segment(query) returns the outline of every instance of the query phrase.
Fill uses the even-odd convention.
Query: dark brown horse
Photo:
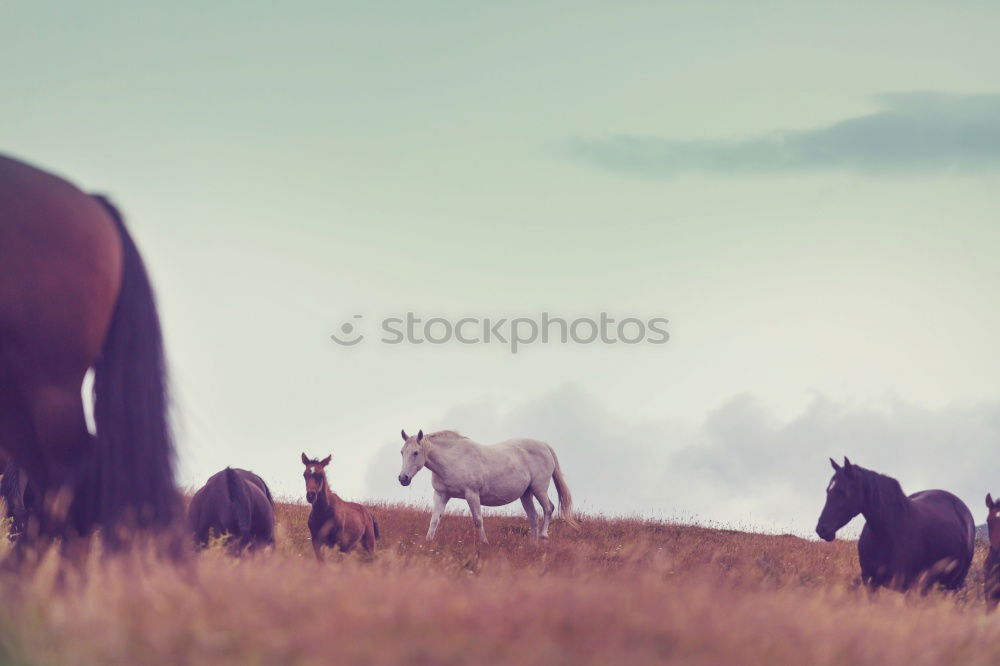
[[[983,566],[984,588],[984,597],[989,611],[995,610],[1000,600],[1000,502],[995,502],[989,493],[985,499],[988,510],[987,523],[990,547]]]
[[[90,196],[58,177],[0,155],[0,444],[28,475],[42,499],[38,531],[51,536],[87,535],[99,527],[110,541],[116,541],[122,527],[161,529],[176,519],[180,508],[172,470],[173,447],[168,427],[166,385],[160,325],[151,287],[142,259],[117,210],[104,198]],[[93,367],[96,435],[88,433],[81,394],[84,374]]]
[[[188,525],[197,545],[206,546],[212,536],[229,536],[227,544],[234,553],[274,544],[274,522],[273,499],[266,483],[257,475],[247,470],[228,468],[210,477],[204,486],[194,494],[188,510]]]
[[[963,584],[972,560],[976,527],[968,507],[954,495],[942,490],[925,490],[906,497],[897,480],[853,464],[845,457],[843,467],[830,460],[835,472],[828,486],[826,502],[815,530],[823,540],[832,541],[838,530],[860,513],[866,520],[858,544],[862,581],[872,589],[883,587],[904,591],[919,582],[924,593],[936,584],[948,589],[959,589]]]
[[[310,459],[302,452],[301,461],[306,467],[304,474],[306,485],[306,499],[312,506],[308,519],[314,552],[317,560],[323,561],[322,546],[337,547],[343,552],[350,552],[359,542],[368,553],[373,553],[376,540],[379,536],[379,527],[371,511],[359,504],[345,501],[329,489],[326,476],[326,468],[332,457],[328,456],[322,460]]]

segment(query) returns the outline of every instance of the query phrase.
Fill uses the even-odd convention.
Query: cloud
[[[810,534],[821,509],[831,471],[827,458],[849,456],[853,462],[896,477],[907,492],[936,487],[956,492],[969,505],[978,520],[985,492],[1000,492],[1000,478],[992,472],[1000,467],[1000,403],[930,409],[896,400],[876,405],[852,405],[816,395],[806,409],[791,419],[781,420],[752,395],[735,396],[694,426],[665,421],[632,423],[608,411],[591,395],[572,385],[533,401],[504,412],[488,401],[455,408],[432,428],[453,427],[484,443],[516,436],[531,436],[550,442],[557,452],[578,506],[588,512],[627,513]],[[369,469],[368,488],[370,495],[427,503],[430,497],[430,475],[423,471],[409,488],[403,490],[394,479],[399,469],[399,443],[384,445]]]
[[[834,124],[803,131],[783,130],[737,139],[678,140],[654,136],[624,135],[572,138],[566,147],[572,158],[613,171],[647,177],[668,177],[693,172],[728,174],[783,173],[837,169],[881,173],[918,173],[934,171],[991,169],[1000,167],[1000,94],[965,95],[937,93],[892,93],[874,97],[880,109],[868,115],[845,119]]]

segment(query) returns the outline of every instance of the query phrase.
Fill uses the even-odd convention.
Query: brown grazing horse
[[[228,467],[209,478],[205,485],[194,494],[188,510],[188,525],[197,545],[206,546],[212,536],[230,536],[227,544],[235,554],[274,544],[274,522],[273,499],[266,483],[257,475],[246,470]]]
[[[990,548],[983,565],[984,589],[984,597],[989,611],[995,610],[1000,600],[1000,502],[995,502],[989,493],[985,499],[988,510],[987,523],[989,536]]]
[[[306,467],[304,474],[306,485],[306,499],[312,506],[308,519],[314,552],[317,560],[323,561],[322,546],[337,547],[343,552],[350,552],[359,542],[368,553],[373,553],[376,539],[380,537],[378,524],[373,515],[367,508],[359,504],[343,500],[329,488],[326,476],[326,468],[332,457],[328,456],[322,460],[311,459],[302,452],[301,461]]]
[[[845,457],[843,467],[830,460],[835,472],[828,486],[826,502],[818,521],[816,532],[824,540],[833,541],[837,531],[860,513],[866,520],[858,544],[862,581],[873,590],[882,586],[903,591],[920,582],[923,593],[935,585],[954,590],[963,585],[973,557],[975,526],[971,512],[963,502],[951,493],[941,490],[925,490],[906,497],[896,479],[854,465]]]
[[[41,500],[37,532],[50,536],[86,535],[100,527],[108,540],[115,543],[122,527],[159,529],[173,522],[181,509],[172,471],[173,447],[167,421],[167,395],[160,325],[151,287],[142,259],[117,210],[105,198],[90,196],[61,178],[0,155],[0,444],[28,475]],[[96,437],[88,432],[80,389],[85,374],[94,368],[94,409]]]

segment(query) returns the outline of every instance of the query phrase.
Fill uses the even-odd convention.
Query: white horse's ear
[[[307,455],[303,452],[301,455],[301,460],[304,465],[309,465],[311,461],[310,460]]]
[[[324,467],[328,465],[331,460],[332,456],[332,454],[321,460],[319,464]]]
[[[408,437],[405,431],[405,429],[401,430],[401,436],[404,442],[408,440]]]
[[[418,431],[417,440],[417,441],[419,444],[422,440],[424,435],[423,434],[422,429]]]

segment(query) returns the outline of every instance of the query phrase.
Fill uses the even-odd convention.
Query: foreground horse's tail
[[[231,508],[241,536],[249,535],[251,526],[251,499],[243,479],[231,468],[227,467],[225,471],[227,490]]]
[[[161,330],[152,288],[141,257],[117,209],[104,197],[96,196],[113,220],[120,234],[123,256],[121,288],[103,348],[94,368],[94,414],[96,425],[96,452],[92,472],[95,481],[90,494],[91,506],[81,509],[88,513],[88,521],[104,528],[107,537],[114,538],[115,529],[123,525],[145,528],[162,527],[172,523],[179,513],[179,497],[174,484],[173,463],[173,445],[168,422],[168,396]]]
[[[579,523],[574,516],[572,497],[570,491],[563,475],[561,469],[557,455],[550,445],[549,449],[552,455],[554,462],[554,471],[552,477],[558,494],[560,515],[570,526],[579,529]]]

